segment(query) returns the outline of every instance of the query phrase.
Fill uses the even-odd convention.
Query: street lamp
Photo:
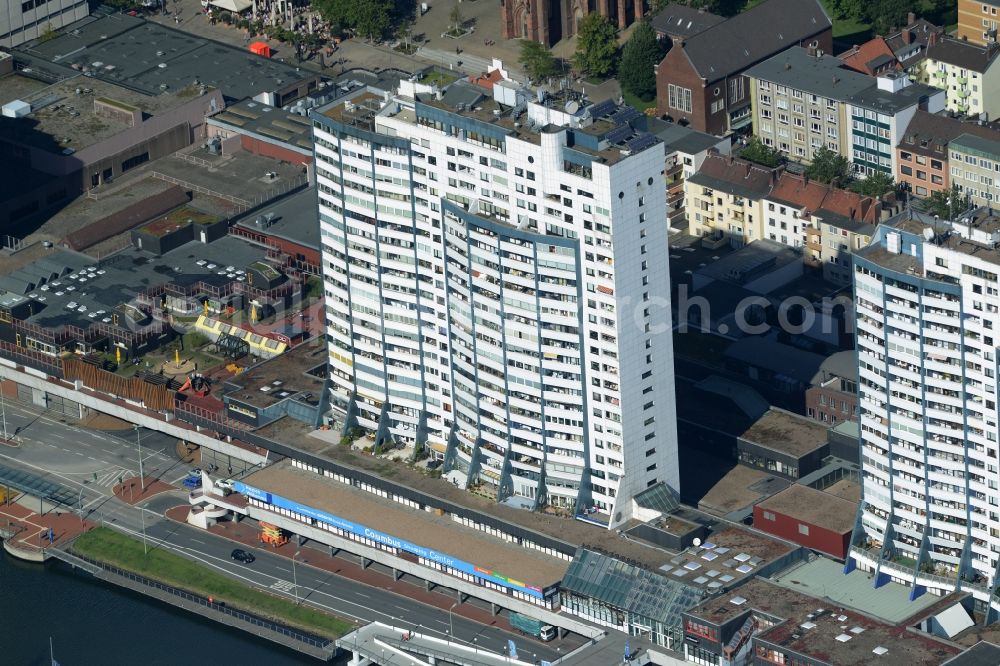
[[[142,507],[138,507],[140,512],[142,528],[142,534],[144,550],[144,555],[148,555],[148,550],[145,531],[144,510]]]
[[[1,386],[0,389],[0,419],[2,419],[2,425],[3,437],[4,441],[8,441],[7,427],[6,422],[5,403],[3,397],[3,391]]]
[[[292,557],[293,588],[295,596],[296,604],[300,603],[299,602],[298,589],[297,583],[296,564],[296,558],[300,555],[300,551],[296,551]]]
[[[82,501],[82,496],[85,488],[82,485],[80,491],[78,498],[78,503],[80,507],[81,528],[84,524],[84,507]]]
[[[451,638],[454,639],[455,637],[454,633],[453,620],[453,609],[458,606],[461,602],[455,602],[449,609],[449,623],[450,631],[449,633]]]
[[[134,424],[134,428],[136,433],[138,452],[139,471],[140,479],[141,494],[145,493],[142,450],[141,452],[141,442],[139,429],[140,427],[138,424]]]

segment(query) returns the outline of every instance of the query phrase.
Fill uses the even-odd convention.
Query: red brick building
[[[612,24],[622,30],[642,17],[646,8],[644,0],[501,0],[501,36],[505,39],[522,38],[540,42],[548,46],[576,34],[580,22],[586,16],[595,11],[611,19]]]
[[[858,400],[857,396],[858,374],[855,350],[836,352],[823,362],[805,393],[807,416],[826,425],[835,425],[844,421],[857,420]]]
[[[753,506],[753,525],[757,529],[842,560],[846,559],[857,510],[857,503],[801,484],[795,484]]]
[[[684,40],[678,39],[656,69],[657,85],[657,112],[679,122],[685,122],[695,129],[722,136],[751,123],[750,84],[744,73],[748,68],[793,46],[815,46],[827,52],[832,49],[832,23],[818,0],[768,0],[751,9],[710,27]]]

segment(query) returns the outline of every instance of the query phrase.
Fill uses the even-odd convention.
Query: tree
[[[908,13],[913,8],[911,0],[868,0],[867,5],[868,17],[874,33],[884,35],[889,34],[892,28],[905,25]]]
[[[390,26],[394,9],[393,0],[366,0],[362,2],[354,2],[352,12],[353,23],[352,27],[359,33],[367,36],[371,39],[382,37]]]
[[[352,30],[361,35],[371,38],[382,37],[392,23],[394,17],[395,5],[393,0],[367,0],[360,2],[353,0],[312,0],[312,4],[319,12],[323,19],[338,29],[347,28]]]
[[[746,146],[739,153],[739,157],[758,164],[772,168],[777,167],[785,161],[784,156],[777,150],[764,144],[758,137],[754,136],[750,140]]]
[[[953,184],[950,190],[942,190],[933,192],[925,201],[925,208],[927,212],[946,220],[950,220],[961,215],[971,207],[971,198],[959,190],[957,185]]]
[[[541,43],[534,41],[523,41],[521,45],[520,62],[531,79],[537,82],[555,75],[558,69],[555,59],[547,48]]]
[[[603,78],[609,75],[613,71],[618,48],[615,28],[608,18],[596,12],[587,15],[580,23],[577,35],[577,48],[573,58],[575,66],[584,73]]]
[[[829,184],[836,179],[839,185],[844,186],[850,179],[850,165],[847,159],[824,146],[814,153],[813,161],[805,170],[805,176],[822,183]]]
[[[654,68],[661,58],[660,46],[651,24],[647,21],[641,21],[624,47],[621,61],[619,81],[623,89],[643,101],[648,101],[654,99],[656,92],[656,81]]]
[[[461,32],[464,22],[464,17],[458,4],[456,3],[453,7],[449,15],[450,24],[452,29],[456,34]]]
[[[880,198],[890,192],[895,190],[896,184],[892,175],[882,172],[877,172],[862,180],[857,180],[851,184],[851,189],[856,192],[865,196]]]

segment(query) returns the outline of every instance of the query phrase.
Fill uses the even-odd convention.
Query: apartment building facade
[[[895,142],[917,110],[922,108],[933,112],[943,108],[945,92],[923,85],[911,85],[907,78],[893,72],[874,78],[845,67],[843,62],[816,49],[793,48],[750,69],[747,73],[751,80],[753,128],[762,141],[798,162],[811,162],[816,152],[825,147],[849,158],[860,178],[876,172],[894,173]]]
[[[996,41],[996,34],[998,23],[998,12],[1000,12],[1000,0],[957,0],[958,21],[957,30],[957,36],[961,39],[978,44],[983,45]]]
[[[1000,299],[1000,220],[990,209],[962,212],[956,221],[940,221],[928,215],[905,211],[880,226],[872,244],[857,253],[854,266],[863,493],[847,566],[875,572],[876,582],[890,580],[941,592],[959,589],[972,593],[979,610],[995,618],[1000,600],[993,592],[997,577],[1000,518],[995,505],[998,482],[995,325]]]
[[[686,214],[688,219],[688,234],[721,242],[728,241],[731,246],[738,248],[762,238],[761,203],[770,191],[780,171],[765,167],[737,158],[713,152],[707,156],[698,172],[686,180],[684,185]]]
[[[968,195],[973,206],[992,206],[1000,201],[1000,138],[991,139],[964,133],[949,144],[949,168],[951,181],[963,194]]]
[[[821,268],[825,279],[835,284],[848,285],[851,281],[851,253],[869,244],[883,207],[879,200],[850,191],[821,184],[799,175],[784,172],[780,176],[762,203],[763,237],[793,247],[802,247],[804,263],[813,267]]]
[[[924,57],[910,69],[915,80],[941,89],[946,92],[946,109],[965,115],[994,119],[1000,111],[1000,47],[995,41],[985,45],[975,44],[945,35],[932,35]]]
[[[658,482],[678,487],[670,315],[668,266],[658,249],[667,244],[663,145],[649,134],[631,132],[611,101],[568,114],[564,102],[539,102],[529,90],[501,103],[514,87],[494,85],[492,99],[480,88],[460,82],[440,91],[404,80],[396,94],[381,97],[369,94],[313,112],[331,360],[331,402],[347,423],[376,433],[376,442],[422,442],[444,460],[444,471],[455,484],[529,508],[546,505],[569,511],[598,510],[612,527],[629,518],[633,496]]]

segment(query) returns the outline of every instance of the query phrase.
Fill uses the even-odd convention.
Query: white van
[[[553,626],[549,625],[543,625],[539,631],[539,638],[543,641],[551,641],[556,637],[557,631]]]

